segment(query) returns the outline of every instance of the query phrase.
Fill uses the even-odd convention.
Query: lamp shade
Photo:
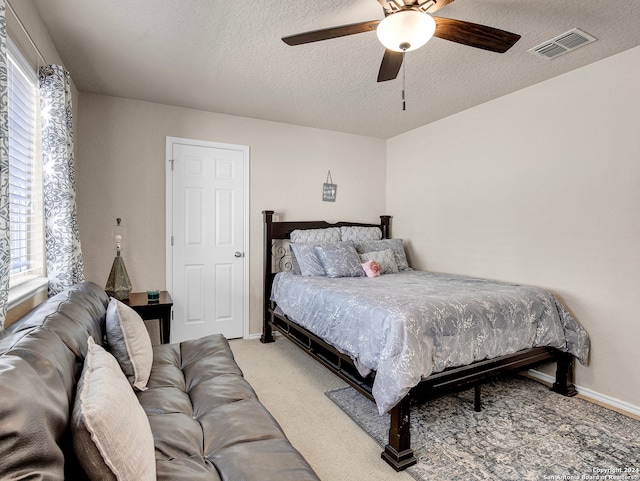
[[[429,14],[414,10],[405,10],[391,14],[381,21],[377,28],[377,36],[381,43],[388,49],[399,52],[416,50],[422,46],[431,39],[435,31],[436,25],[435,21]]]

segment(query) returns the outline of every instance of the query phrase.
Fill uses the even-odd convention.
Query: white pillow
[[[408,263],[402,239],[381,239],[383,240],[371,241],[364,241],[355,243],[356,250],[360,255],[368,252],[379,251],[390,249],[394,252],[396,263],[400,271],[407,270],[411,270]]]
[[[153,437],[147,416],[115,358],[89,337],[88,342],[88,350],[83,369],[77,388],[71,419],[72,443],[78,459],[86,473],[92,481],[115,479],[122,481],[152,481],[156,479],[155,452]]]
[[[377,227],[357,226],[342,226],[340,229],[342,241],[352,241],[357,242],[369,240],[380,240],[382,237],[382,233],[381,229]]]
[[[298,271],[302,276],[325,276],[325,271],[323,266],[314,249],[316,245],[323,245],[325,244],[309,243],[302,242],[300,243],[290,243],[290,247],[292,254],[292,261],[294,273]]]
[[[341,238],[340,228],[336,227],[330,227],[332,228],[316,229],[297,229],[291,232],[290,237],[291,242],[296,243],[302,242],[323,243],[328,243],[339,242]]]
[[[393,250],[388,249],[387,250],[370,252],[359,254],[360,259],[362,263],[369,261],[377,262],[380,266],[380,274],[385,274],[398,273],[399,270]]]
[[[153,358],[153,350],[149,335],[143,320],[133,309],[115,298],[111,298],[106,315],[106,331],[107,343],[111,352],[115,357],[132,386],[141,391],[145,390],[150,374]]]
[[[315,251],[324,269],[326,276],[334,278],[341,277],[360,277],[365,275],[359,256],[355,249],[351,243],[340,242],[315,246]]]

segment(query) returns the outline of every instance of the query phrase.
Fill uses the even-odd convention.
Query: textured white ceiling
[[[637,0],[458,0],[440,10],[436,15],[492,26],[523,35],[519,42],[505,54],[492,53],[434,38],[421,49],[406,54],[406,79],[407,111],[401,111],[402,71],[397,80],[378,84],[376,79],[383,51],[374,32],[292,47],[279,40],[283,36],[321,28],[383,18],[382,8],[376,0],[113,0],[32,0],[77,87],[82,91],[136,99],[234,115],[276,121],[383,138],[393,136],[628,49],[640,45],[640,11]],[[575,27],[595,36],[599,41],[552,60],[539,59],[526,50]]]

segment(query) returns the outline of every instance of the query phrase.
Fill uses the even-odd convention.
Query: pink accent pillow
[[[380,265],[377,261],[370,260],[366,262],[362,264],[361,264],[367,276],[368,277],[372,278],[380,276]]]

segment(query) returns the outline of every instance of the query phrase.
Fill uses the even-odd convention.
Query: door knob
[[[243,257],[243,253],[239,251],[236,251],[234,254],[235,257],[238,258]]]

